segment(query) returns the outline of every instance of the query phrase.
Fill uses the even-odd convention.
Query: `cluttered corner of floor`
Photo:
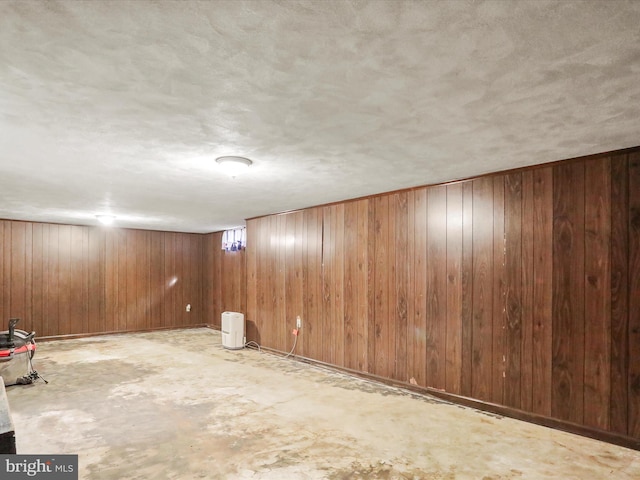
[[[11,318],[8,323],[8,330],[4,331],[0,331],[0,374],[6,386],[31,384],[40,379],[47,383],[38,373],[33,367],[32,360],[36,350],[35,332],[28,332],[16,328],[16,326],[21,320],[17,318]]]

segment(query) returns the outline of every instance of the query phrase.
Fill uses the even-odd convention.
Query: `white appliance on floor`
[[[223,312],[221,320],[222,328],[222,344],[224,348],[231,349],[240,349],[244,348],[245,340],[245,329],[244,314],[237,312]]]

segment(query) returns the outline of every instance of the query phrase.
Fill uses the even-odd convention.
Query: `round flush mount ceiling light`
[[[249,159],[244,157],[236,156],[221,156],[216,159],[216,161],[223,171],[233,178],[240,174],[246,171],[253,162]]]
[[[107,226],[112,225],[116,217],[114,215],[104,214],[98,214],[100,215],[96,215],[96,217],[100,223]]]

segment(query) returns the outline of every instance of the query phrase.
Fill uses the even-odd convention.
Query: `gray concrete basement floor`
[[[50,382],[7,388],[16,430],[18,453],[79,454],[80,479],[375,479],[640,479],[640,452],[447,403],[289,359],[247,349],[236,351],[223,349],[219,332],[207,328],[109,336],[39,343],[34,367]]]

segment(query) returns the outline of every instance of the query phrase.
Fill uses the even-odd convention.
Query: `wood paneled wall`
[[[0,220],[0,318],[3,326],[11,316],[23,319],[18,328],[37,331],[37,337],[124,331],[203,324],[202,280],[203,235],[50,224]],[[186,312],[186,304],[191,304],[191,312]]]
[[[203,282],[203,292],[205,307],[204,322],[220,329],[222,312],[229,311],[246,312],[246,278],[245,251],[228,252],[221,249],[223,231],[204,235],[204,262],[205,268]],[[252,329],[248,325],[247,330]]]
[[[295,353],[323,362],[468,397],[633,438],[640,439],[640,155],[637,150],[482,177],[458,183],[409,190],[247,221],[247,320],[256,325],[249,338],[276,350],[289,351],[297,314],[304,322]]]

